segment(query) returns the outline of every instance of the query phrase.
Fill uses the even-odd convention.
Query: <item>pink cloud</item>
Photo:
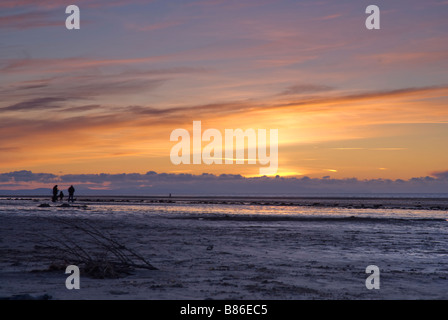
[[[5,73],[14,73],[22,71],[28,73],[35,71],[41,72],[43,70],[47,73],[56,72],[54,73],[63,72],[67,72],[73,69],[86,68],[92,68],[104,66],[109,66],[131,64],[160,61],[166,58],[163,56],[151,56],[149,57],[118,59],[98,59],[76,58],[67,58],[33,59],[19,59],[3,60],[3,66],[0,70]]]
[[[74,2],[73,0],[41,0],[37,1],[33,0],[2,0],[0,3],[0,8],[21,8],[25,7],[32,8],[40,8],[51,9],[63,7],[74,4],[79,6],[94,7],[119,6],[120,5],[138,4],[152,2],[147,0],[106,0],[78,0]]]
[[[145,32],[158,30],[176,26],[183,24],[183,21],[178,20],[180,21],[167,21],[154,24],[144,25],[133,24],[129,24],[125,27],[132,30]]]
[[[53,26],[59,26],[64,25],[64,21],[58,20],[53,20],[53,15],[48,12],[26,12],[28,13],[14,14],[16,15],[4,16],[0,17],[0,28],[24,29],[40,27]]]

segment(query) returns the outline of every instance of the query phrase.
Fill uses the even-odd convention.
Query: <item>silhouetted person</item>
[[[58,185],[55,185],[53,188],[53,193],[52,202],[56,202],[58,197]]]
[[[61,191],[60,190],[59,196],[59,200],[62,201],[64,196],[64,193]]]
[[[68,201],[69,203],[70,201],[74,202],[74,198],[73,198],[75,190],[75,188],[71,185],[68,189],[69,194]]]

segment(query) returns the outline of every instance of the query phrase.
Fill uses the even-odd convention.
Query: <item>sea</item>
[[[213,218],[225,217],[229,218],[278,219],[363,219],[404,220],[435,221],[448,222],[448,193],[439,193],[435,194],[310,194],[303,196],[281,195],[224,195],[140,196],[76,196],[74,203],[65,201],[52,202],[49,196],[6,196],[0,197],[0,212],[12,214],[38,216],[96,216],[94,217],[124,216],[131,219],[133,215],[151,215],[161,217],[184,217]],[[384,202],[390,205],[383,206]]]

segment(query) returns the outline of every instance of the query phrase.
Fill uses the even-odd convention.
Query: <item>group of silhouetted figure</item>
[[[52,202],[61,201],[63,201],[64,195],[63,191],[58,189],[58,185],[55,185],[53,188],[53,193]],[[69,194],[68,198],[68,202],[74,202],[74,195],[75,189],[72,184],[68,189],[68,194]]]

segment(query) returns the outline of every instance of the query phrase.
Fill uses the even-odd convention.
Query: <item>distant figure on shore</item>
[[[53,193],[52,202],[56,202],[58,197],[58,185],[55,185],[53,188]]]
[[[169,197],[170,199],[172,195],[170,194],[172,193],[169,193]]]
[[[61,191],[60,190],[59,196],[58,196],[60,201],[62,201],[64,197],[64,193]]]
[[[75,190],[75,189],[72,184],[68,189],[69,194],[68,198],[68,202],[72,201],[73,202],[74,202],[74,198],[73,198]]]

